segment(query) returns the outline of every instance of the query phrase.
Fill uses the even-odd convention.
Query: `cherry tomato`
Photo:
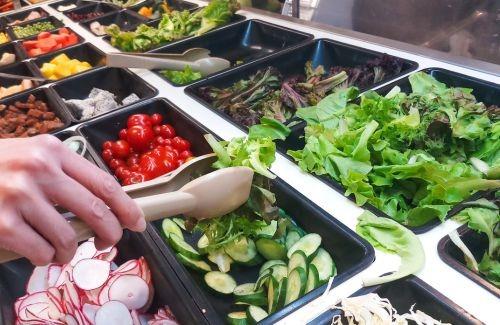
[[[166,173],[165,169],[162,164],[160,159],[151,155],[143,155],[139,164],[140,170],[141,172],[147,174],[145,175],[150,175],[154,178]]]
[[[151,121],[154,126],[160,125],[163,119],[162,115],[158,113],[155,113],[151,115],[150,118]]]
[[[149,115],[145,114],[134,114],[130,116],[129,115],[127,122],[127,127],[130,128],[134,126],[146,126],[151,127],[152,123]]]
[[[165,173],[167,173],[172,171],[177,168],[176,167],[174,162],[167,159],[164,159],[162,162],[163,165],[166,171]]]
[[[158,146],[151,151],[150,155],[151,155],[156,158],[163,158],[163,157],[167,151],[166,151],[164,147],[160,146]]]
[[[180,158],[185,160],[190,157],[192,157],[192,153],[188,150],[183,150],[185,151],[182,151],[179,155]]]
[[[138,164],[140,160],[138,155],[136,154],[132,154],[134,155],[129,156],[126,161],[127,166],[137,165]]]
[[[126,185],[135,184],[143,182],[147,180],[147,178],[146,174],[139,172],[132,172],[129,178],[125,179],[130,184],[123,184]]]
[[[167,146],[172,146],[172,139],[164,139],[164,145]]]
[[[131,172],[127,167],[123,166],[119,166],[115,171],[115,174],[118,179],[124,179],[130,177],[131,173]]]
[[[102,156],[103,160],[107,163],[109,163],[112,158],[113,160],[113,154],[111,149],[104,149],[102,152]]]
[[[124,159],[128,157],[130,153],[130,146],[128,142],[124,140],[117,140],[113,145],[111,149],[113,154],[113,157],[118,158]]]
[[[173,138],[172,141],[174,148],[180,151],[188,150],[190,149],[190,145],[189,141],[186,140],[181,137],[177,136]]]
[[[182,159],[177,159],[176,162],[176,168],[179,168],[184,162],[184,160]]]
[[[155,139],[155,143],[158,145],[164,145],[165,143],[165,139],[163,137],[159,136],[158,135]]]
[[[150,148],[150,144],[154,138],[154,133],[151,127],[147,127],[137,125],[130,127],[127,131],[127,138],[130,145],[136,152],[142,152]]]
[[[107,149],[111,149],[113,145],[113,142],[111,141],[105,141],[102,146],[102,147],[103,150]]]
[[[123,128],[125,129],[121,129],[119,132],[119,139],[123,140],[127,140],[127,129]]]
[[[166,152],[165,152],[163,156],[164,158],[165,159],[173,162],[178,158],[176,154],[174,154],[176,153],[172,151],[168,151]]]
[[[109,162],[109,166],[112,171],[115,171],[118,167],[122,166],[126,166],[125,162],[123,160],[119,159],[113,159]]]
[[[153,131],[155,135],[160,135],[161,131],[161,127],[159,125],[155,125],[154,127],[153,125]]]
[[[136,164],[129,166],[130,171],[136,172],[140,170],[138,169],[140,169],[139,164]]]
[[[168,139],[175,137],[176,133],[174,127],[168,124],[163,124],[165,125],[161,125],[160,135],[165,138]]]

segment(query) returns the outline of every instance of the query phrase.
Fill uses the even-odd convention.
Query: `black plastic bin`
[[[170,307],[180,324],[204,324],[205,321],[202,314],[198,311],[194,302],[177,278],[170,265],[160,258],[160,253],[147,234],[138,234],[126,231],[117,246],[119,254],[116,259],[117,264],[121,264],[130,259],[136,259],[144,255],[151,271],[153,285],[155,290],[153,303],[148,312],[155,313],[159,307],[167,305]],[[16,299],[25,294],[26,284],[34,267],[24,258],[4,264],[0,264],[0,324],[14,324],[15,317],[13,305]]]
[[[405,278],[392,282],[376,286],[363,288],[354,293],[352,296],[359,296],[374,292],[383,298],[387,298],[400,315],[408,312],[414,304],[414,310],[420,310],[432,317],[444,323],[449,323],[455,325],[483,324],[462,308],[420,279],[414,276],[410,276]],[[344,314],[339,310],[329,310],[310,322],[309,325],[331,325],[332,317]]]
[[[312,35],[258,20],[248,20],[230,26],[224,27],[196,38],[193,38],[173,44],[162,47],[153,51],[157,53],[181,53],[192,48],[204,48],[210,50],[211,56],[224,58],[231,62],[232,67],[249,63],[286,49],[295,47],[312,39]],[[157,74],[171,84],[178,86],[184,86],[172,82],[157,71]]]
[[[28,76],[41,77],[41,75],[32,62],[26,61],[21,61],[4,67],[0,67],[0,73],[14,74],[17,75]],[[0,86],[7,88],[11,86],[21,84],[22,80],[0,77]],[[29,89],[24,90],[15,94],[0,98],[0,100],[4,100],[16,95],[25,93],[35,88],[41,84],[41,83],[37,81],[33,81],[33,87]]]
[[[463,252],[453,243],[448,235],[447,235],[440,240],[437,248],[440,258],[452,268],[500,298],[500,288],[489,281],[481,274],[471,270],[467,267]],[[466,223],[457,229],[457,231],[461,239],[475,257],[476,261],[480,261],[485,253],[488,249],[488,239],[486,234],[478,232],[469,228]],[[489,200],[495,200],[495,191],[490,191],[485,197]]]
[[[59,140],[64,141],[73,136],[78,136],[78,135],[75,131],[69,130],[62,130],[52,134],[59,139]],[[84,158],[95,164],[95,161],[89,151],[87,150],[84,155]]]
[[[70,47],[75,46],[84,42],[84,38],[72,29],[68,27],[64,27],[64,28],[68,29],[70,33],[74,33],[77,37],[78,38],[78,42],[76,44],[61,48],[62,49],[54,51],[47,53],[46,53],[33,57],[29,57],[28,53],[22,43],[25,41],[37,40],[37,35],[27,38],[22,41],[16,43],[19,47],[25,58],[35,58],[41,56],[50,54],[55,52],[58,51],[64,50]],[[57,34],[59,33],[59,29],[58,29],[51,31],[51,34]]]
[[[350,278],[370,265],[374,260],[374,250],[368,243],[343,224],[331,216],[282,180],[278,178],[272,181],[272,192],[276,194],[277,204],[282,209],[303,229],[309,233],[316,233],[322,236],[322,247],[330,253],[336,265],[338,273],[333,282],[334,287]],[[228,313],[240,309],[234,305],[234,295],[221,296],[213,294],[207,290],[202,275],[194,271],[186,269],[176,258],[174,252],[162,237],[161,220],[153,223],[154,231],[150,234],[159,247],[168,262],[174,269],[182,282],[195,300],[200,310],[205,310],[207,319],[211,324],[223,324]],[[325,290],[327,285],[325,284],[279,310],[263,320],[258,324],[273,324],[287,315],[320,296]],[[232,263],[230,273],[239,284],[257,281],[260,266],[244,267]],[[184,239],[195,247],[200,234],[190,235],[185,233]]]
[[[49,107],[50,111],[54,112],[56,116],[60,118],[60,119],[63,124],[63,126],[56,130],[51,131],[50,133],[54,133],[67,127],[71,124],[71,118],[69,114],[64,107],[60,105],[54,93],[50,89],[46,88],[36,88],[16,94],[5,99],[0,100],[0,105],[9,105],[14,103],[17,101],[26,102],[30,95],[34,95],[38,99],[44,101]]]
[[[78,7],[86,6],[90,4],[91,4],[91,2],[83,0],[64,0],[62,1],[54,2],[48,5],[51,7],[56,10],[57,10],[58,7],[62,5],[65,6],[72,4],[76,5],[75,9]],[[73,9],[67,9],[69,10],[59,11],[64,13]]]
[[[43,55],[38,57],[32,61],[35,65],[38,70],[38,74],[42,75],[40,69],[44,63],[47,63],[57,56],[64,53],[71,59],[76,59],[80,61],[86,61],[93,67],[89,69],[79,73],[74,74],[70,76],[58,79],[56,80],[63,80],[72,77],[82,75],[102,66],[105,64],[105,54],[95,46],[89,43],[84,43],[69,47],[53,52]],[[55,80],[50,80],[50,82],[57,81]]]
[[[70,77],[65,80],[52,84],[51,87],[55,92],[61,104],[67,108],[71,115],[74,122],[82,122],[87,120],[81,118],[81,114],[66,106],[63,99],[86,99],[93,88],[98,88],[109,91],[114,94],[119,102],[132,93],[134,93],[142,100],[154,97],[159,91],[137,75],[127,69],[113,68],[102,68],[93,71],[81,76]],[[116,109],[117,110],[123,109],[127,105]]]
[[[4,53],[10,53],[16,55],[16,61],[13,63],[16,63],[26,59],[26,55],[24,50],[22,44],[18,42],[10,42],[8,43],[0,44],[0,55]],[[0,69],[6,67],[11,66],[9,65],[11,64],[7,65],[0,66]]]
[[[49,32],[57,29],[64,26],[64,24],[59,20],[52,16],[48,16],[48,17],[38,19],[25,22],[16,25],[11,27],[8,27],[7,30],[11,39],[12,40],[19,39],[24,40],[33,36],[37,35],[39,33],[31,35],[30,35],[26,37],[18,37],[14,31],[14,27],[18,26],[23,27],[25,27],[36,23],[45,22],[50,22],[55,27],[53,28],[45,31]]]
[[[105,3],[89,3],[89,4],[82,6],[69,10],[63,12],[67,17],[76,22],[83,22],[97,18],[97,17],[86,18],[80,19],[74,19],[72,16],[73,14],[82,15],[93,13],[102,13],[100,17],[106,14],[120,10],[118,7],[111,4]]]
[[[80,24],[87,29],[92,32],[90,26],[93,22],[97,22],[104,26],[108,26],[112,24],[116,24],[123,30],[128,30],[136,28],[139,25],[148,21],[147,19],[140,15],[132,11],[126,10],[121,10],[121,11],[110,13],[91,20],[86,20]],[[97,36],[103,36],[102,34]]]
[[[194,156],[198,156],[213,152],[211,148],[205,140],[203,135],[209,133],[209,131],[174,105],[169,101],[163,98],[154,98],[119,110],[84,123],[78,127],[77,132],[87,139],[89,146],[89,150],[95,159],[96,163],[103,169],[112,174],[110,170],[101,158],[102,144],[106,141],[110,140],[114,141],[118,139],[118,134],[121,129],[125,127],[127,119],[130,115],[140,113],[149,114],[158,113],[162,114],[165,123],[171,124],[176,129],[176,134],[188,140],[191,144],[191,150]]]
[[[20,12],[13,13],[2,17],[0,21],[3,26],[13,26],[18,24],[11,24],[17,20],[22,20],[26,18],[30,13],[34,11],[38,11],[42,17],[34,19],[28,21],[32,22],[36,21],[39,19],[44,18],[49,16],[49,14],[42,8],[31,8],[33,9],[24,10]]]
[[[181,11],[186,10],[192,11],[198,9],[199,7],[197,4],[185,1],[177,0],[168,0],[166,1],[170,9]],[[148,0],[127,8],[128,9],[137,12],[143,7],[150,7],[154,5],[154,0]]]

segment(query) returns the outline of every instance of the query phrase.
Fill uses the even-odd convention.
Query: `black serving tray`
[[[87,120],[82,119],[79,113],[66,106],[63,99],[83,99],[87,98],[92,88],[98,88],[109,91],[117,96],[117,100],[121,102],[122,99],[133,93],[140,97],[141,101],[155,96],[159,91],[141,78],[127,69],[113,68],[101,68],[93,71],[81,76],[70,77],[63,81],[54,83],[51,87],[54,90],[61,105],[66,107],[70,114],[74,122],[82,122]],[[115,110],[120,110],[128,106],[123,106]]]
[[[51,22],[52,24],[55,28],[48,30],[45,31],[50,32],[51,32],[58,29],[59,28],[64,26],[64,24],[59,20],[52,16],[48,16],[48,17],[38,19],[25,22],[16,25],[14,26],[19,26],[24,27],[35,23],[42,22]],[[33,36],[37,35],[38,34],[27,36],[29,37],[17,37],[12,26],[6,29],[10,36],[11,40],[20,39],[20,40],[24,40]]]
[[[18,75],[27,76],[41,77],[41,75],[32,62],[26,61],[22,61],[16,63],[5,66],[0,68],[0,73],[5,73]],[[6,88],[15,85],[21,84],[22,80],[0,77],[0,85]],[[7,99],[20,94],[30,91],[40,85],[41,83],[37,81],[33,81],[33,87],[29,89],[16,93],[12,95],[1,98],[0,99],[1,100]]]
[[[314,67],[321,65],[327,70],[334,66],[355,66],[382,55],[383,53],[376,52],[327,39],[320,39],[313,42],[271,56],[267,58],[254,63],[234,68],[228,71],[223,72],[205,80],[198,82],[186,88],[185,93],[241,129],[247,131],[247,127],[234,122],[230,116],[214,107],[199,96],[199,88],[207,86],[213,86],[221,88],[228,87],[240,80],[245,79],[254,74],[260,69],[264,69],[270,66],[276,67],[285,78],[299,74],[304,74],[304,66],[307,61],[312,61]],[[395,79],[417,68],[417,64],[412,61],[401,59],[403,63],[402,71],[397,75],[387,77],[382,81],[371,86],[370,88],[375,87],[392,79]],[[304,125],[300,128],[294,128],[300,130]]]
[[[60,1],[54,2],[48,5],[59,12],[64,13],[67,11],[75,9],[79,7],[85,6],[93,3],[88,1],[82,0],[62,0],[64,1]],[[62,5],[66,6],[66,5],[75,4],[76,6],[76,8],[71,9],[63,11],[58,11],[57,8],[58,6]]]
[[[21,61],[25,59],[26,59],[26,55],[21,43],[15,42],[10,42],[8,43],[0,44],[0,56],[4,53],[11,53],[16,55],[16,60],[13,64]],[[0,66],[0,68],[2,68],[10,66],[10,64],[8,65]]]
[[[250,63],[286,49],[295,47],[310,40],[313,36],[309,34],[268,23],[260,20],[247,20],[207,33],[196,38],[192,38],[173,44],[164,46],[153,51],[157,53],[181,53],[191,48],[204,48],[210,50],[211,56],[224,58],[231,62],[231,66],[233,67]],[[154,72],[168,82],[176,86],[184,86],[188,84],[179,84],[172,82],[157,71]],[[204,77],[207,78],[212,75]]]
[[[217,30],[226,26],[229,26],[235,23],[242,21],[246,19],[244,16],[238,14],[234,14],[232,17],[230,22],[213,30],[213,31]],[[151,52],[156,49],[157,49],[166,45],[175,44],[178,42],[189,39],[198,39],[199,36],[189,36],[184,38],[170,42],[165,43],[157,46],[145,52]],[[162,19],[155,19],[157,20],[152,20],[146,23],[145,24],[156,28],[159,24],[161,20]],[[102,39],[112,45],[111,42],[111,38],[110,36],[106,36]],[[118,48],[115,48],[119,51],[122,51]]]
[[[90,18],[79,20],[74,20],[70,14],[86,14],[96,12],[100,12],[104,13],[100,17],[106,14],[120,10],[117,6],[102,2],[103,3],[90,3],[87,5],[80,6],[76,8],[65,11],[62,13],[75,22],[83,22],[94,19],[99,17]]]
[[[89,69],[84,71],[64,78],[58,79],[58,81],[67,79],[68,78],[76,76],[79,76],[94,70],[104,65],[105,63],[105,54],[95,46],[89,43],[85,43],[72,46],[56,51],[40,56],[36,58],[32,61],[38,71],[38,74],[42,75],[40,69],[44,63],[49,63],[52,59],[60,54],[64,53],[71,59],[77,59],[80,61],[86,61],[93,67]],[[48,80],[52,82],[56,80]]]
[[[185,10],[192,11],[198,9],[199,7],[197,4],[185,1],[177,0],[168,0],[166,1],[170,9],[181,11]],[[140,8],[145,6],[148,7],[152,6],[155,2],[152,0],[149,0],[142,2],[133,6],[127,8],[127,9],[132,10],[136,12],[138,12]]]
[[[409,276],[402,279],[381,285],[363,288],[354,293],[352,296],[359,296],[371,293],[375,293],[383,298],[387,298],[400,315],[408,312],[415,303],[414,310],[420,310],[432,317],[444,323],[449,323],[455,325],[483,324],[462,308],[432,287],[417,277],[413,276]],[[342,315],[343,324],[345,319],[341,310],[329,310],[310,322],[309,325],[330,325],[333,317],[338,315]]]
[[[13,13],[9,15],[3,16],[0,20],[4,27],[5,26],[15,26],[13,25],[8,25],[11,23],[17,20],[21,20],[25,18],[33,11],[38,11],[41,15],[42,17],[36,19],[30,20],[29,21],[29,22],[33,22],[38,21],[38,19],[44,18],[49,16],[49,14],[42,8],[32,8],[28,10],[24,10],[20,12]]]
[[[35,58],[43,55],[47,55],[53,53],[57,52],[55,51],[47,53],[37,56],[33,57],[29,57],[28,53],[27,52],[22,43],[25,41],[36,40],[37,40],[37,35],[28,38],[25,38],[24,40],[17,43],[22,53],[25,58]],[[75,46],[84,42],[84,38],[72,29],[68,27],[63,27],[67,29],[72,33],[76,34],[78,39],[78,43],[70,46],[64,47],[59,50],[56,51],[59,51],[64,50],[72,46]],[[60,29],[56,29],[56,30],[51,31],[51,34],[58,34],[59,30]]]
[[[118,134],[121,129],[126,127],[126,122],[128,117],[133,114],[143,113],[147,114],[160,113],[164,118],[164,123],[169,123],[175,128],[176,134],[188,140],[191,144],[191,150],[194,156],[198,156],[213,152],[211,148],[202,136],[210,132],[208,130],[169,101],[163,98],[155,98],[132,105],[84,123],[78,127],[77,132],[88,140],[89,150],[98,166],[111,174],[113,174],[101,158],[102,144],[106,141],[110,140],[114,141],[118,139]]]
[[[155,313],[159,307],[166,305],[170,307],[180,324],[205,324],[204,316],[199,312],[194,302],[177,278],[170,265],[160,258],[160,253],[147,234],[138,234],[127,231],[124,231],[123,237],[116,246],[119,253],[116,259],[118,265],[130,259],[136,259],[144,255],[151,271],[152,280],[155,291],[153,303],[148,312]],[[17,298],[25,294],[26,284],[34,267],[24,258],[4,264],[0,264],[0,324],[14,324],[15,318],[13,305]]]
[[[109,13],[94,19],[86,20],[80,24],[87,29],[92,32],[90,28],[90,24],[97,21],[102,25],[107,26],[114,24],[118,25],[122,30],[128,30],[136,28],[139,25],[148,21],[148,19],[132,11],[128,10],[123,10],[115,12]]]
[[[13,104],[17,101],[25,102],[32,93],[36,98],[44,101],[48,106],[50,111],[54,112],[60,119],[63,124],[62,127],[49,133],[55,133],[69,126],[71,122],[71,118],[69,114],[64,107],[60,105],[53,91],[47,88],[33,88],[28,91],[26,91],[10,96],[5,99],[0,100],[0,104],[7,105]]]
[[[500,288],[489,281],[481,274],[467,268],[463,252],[453,243],[448,235],[447,235],[438,242],[438,253],[441,259],[452,268],[500,298]],[[459,236],[474,256],[478,262],[481,260],[484,254],[488,249],[488,239],[486,234],[477,232],[471,229],[465,224],[457,229]],[[486,195],[485,195],[488,200],[495,200],[495,191],[492,191]]]
[[[52,134],[56,137],[61,141],[64,141],[69,138],[73,136],[78,136],[78,135],[75,131],[69,130],[62,130]],[[94,164],[95,164],[95,162],[88,150],[87,150],[83,156],[86,159]]]
[[[373,262],[375,257],[373,247],[347,227],[312,202],[293,188],[277,177],[272,183],[272,192],[276,194],[277,204],[282,209],[303,229],[309,233],[318,233],[322,238],[322,247],[330,253],[336,265],[338,273],[333,282],[333,287],[337,286],[367,267]],[[215,295],[206,289],[202,275],[186,268],[176,259],[174,251],[163,240],[161,221],[153,222],[154,230],[151,235],[168,262],[174,269],[182,282],[193,297],[197,297],[196,302],[200,310],[206,311],[205,315],[210,324],[224,324],[228,313],[239,309],[234,304],[234,299],[233,295],[221,296]],[[320,296],[326,289],[327,283],[286,306],[263,320],[258,324],[273,324],[287,315]],[[239,284],[257,281],[260,266],[247,267],[232,264],[230,273]],[[196,247],[196,243],[200,236],[199,234],[190,235],[185,233],[185,240]]]

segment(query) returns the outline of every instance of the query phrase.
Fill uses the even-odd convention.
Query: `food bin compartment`
[[[67,108],[71,115],[74,122],[81,122],[86,120],[81,118],[81,114],[66,105],[63,99],[86,99],[93,88],[99,88],[115,94],[117,101],[121,103],[123,99],[132,93],[134,93],[142,100],[153,97],[158,93],[157,89],[149,84],[137,75],[127,69],[113,68],[98,69],[82,76],[72,77],[52,85],[51,87],[55,92],[61,104]],[[120,110],[127,106],[123,106],[115,110]]]
[[[12,26],[18,24],[12,24],[17,20],[22,20],[28,17],[28,16],[31,12],[36,11],[40,14],[41,17],[35,19],[29,20],[30,22],[39,21],[37,20],[44,17],[48,17],[50,15],[42,8],[31,8],[33,9],[26,10],[8,15],[1,18],[1,22],[4,26],[8,26],[8,25]]]
[[[61,141],[64,141],[73,136],[78,136],[78,135],[75,131],[69,130],[62,130],[52,134],[56,137]],[[95,160],[87,149],[87,150],[83,156],[84,156],[84,158],[95,164]]]
[[[57,29],[64,26],[64,24],[59,20],[52,16],[48,16],[50,17],[42,18],[35,20],[24,22],[8,28],[7,30],[11,39],[13,40],[18,39],[26,39],[38,34],[39,33],[25,37],[18,37],[14,31],[14,26],[25,27],[31,25],[35,23],[46,22],[51,22],[54,27],[53,29],[45,30],[45,31],[49,32]]]
[[[246,19],[244,16],[238,14],[234,14],[231,19],[231,21],[227,24],[219,27],[211,31],[217,30],[224,27],[225,26],[229,26],[235,23],[242,21]],[[181,38],[181,39],[170,42],[165,43],[155,47],[145,52],[150,52],[156,49],[164,46],[169,44],[173,44],[183,40],[190,39],[197,39],[200,37],[198,36],[187,36],[189,37]],[[162,19],[158,19],[147,22],[146,25],[151,26],[156,28],[159,24],[161,20]],[[112,45],[111,42],[111,38],[110,36],[106,36],[102,38],[107,42]],[[121,49],[115,48],[119,51]],[[134,30],[133,28],[132,31]]]
[[[22,61],[0,68],[0,73],[14,74],[16,75],[34,77],[41,77],[38,71],[34,66],[32,62],[26,61]],[[21,84],[22,80],[13,79],[9,78],[5,78],[0,76],[0,87],[4,87],[7,88],[11,86]],[[37,81],[32,81],[33,87],[11,95],[0,98],[1,101],[12,96],[26,92],[31,90],[40,85],[41,83]]]
[[[128,231],[124,231],[123,237],[117,245],[118,253],[116,260],[118,265],[130,259],[135,259],[144,256],[149,266],[151,272],[154,289],[154,297],[152,305],[148,312],[155,313],[158,308],[168,304],[180,324],[204,324],[203,316],[197,309],[193,301],[175,275],[171,267],[160,257],[160,253],[147,235],[133,233]],[[13,305],[16,299],[25,294],[26,284],[31,274],[34,267],[25,259],[20,259],[8,263],[0,264],[0,324],[14,324],[15,318]]]
[[[185,1],[175,0],[167,0],[168,7],[174,10],[183,11],[183,10],[187,10],[192,11],[198,9],[199,7],[197,4]],[[150,7],[154,5],[154,0],[147,0],[130,7],[126,8],[128,9],[137,12],[143,7]]]
[[[0,105],[4,105],[8,106],[13,104],[17,101],[26,102],[30,95],[34,95],[38,99],[43,101],[49,106],[49,111],[54,112],[56,116],[60,119],[63,124],[61,127],[48,133],[54,133],[65,128],[69,126],[71,122],[71,118],[68,112],[59,103],[56,98],[55,94],[50,89],[44,88],[39,88],[37,89],[33,89],[29,91],[17,94],[7,98],[6,100],[0,100]],[[2,113],[0,116],[4,116]]]
[[[211,153],[212,149],[205,140],[203,136],[209,132],[208,130],[169,101],[163,98],[155,98],[124,108],[90,121],[84,123],[78,127],[77,132],[87,139],[89,146],[89,150],[100,167],[111,174],[113,174],[101,158],[102,144],[106,141],[110,140],[114,141],[118,139],[118,134],[120,130],[126,126],[126,121],[130,115],[142,113],[147,114],[160,113],[164,118],[164,122],[172,125],[176,129],[176,134],[187,140],[191,143],[191,150],[194,156],[198,156]]]
[[[68,9],[63,11],[59,11],[57,8],[60,6],[67,6],[71,4],[73,4],[77,6],[75,7],[80,7],[85,6],[91,4],[91,2],[84,0],[64,0],[62,1],[54,2],[48,5],[51,7],[56,10],[60,12],[64,12],[77,8]]]
[[[10,42],[8,43],[0,44],[0,57],[5,53],[10,53],[15,55],[16,57],[15,63],[19,62],[25,59],[26,59],[26,55],[23,49],[21,44],[17,42]],[[0,66],[0,68],[3,68],[8,66],[11,64],[7,65]]]
[[[92,32],[90,26],[93,22],[97,22],[104,26],[108,26],[112,24],[116,24],[123,30],[128,30],[136,28],[140,24],[148,21],[147,19],[140,15],[134,12],[127,10],[123,10],[121,11],[107,14],[98,18],[85,21],[80,24]]]
[[[105,3],[93,3],[79,7],[69,10],[63,12],[67,17],[76,22],[82,22],[100,17],[100,16],[119,10],[117,6]],[[74,15],[81,16],[90,14],[96,15],[92,17],[88,17],[80,18],[74,17]],[[101,14],[97,16],[100,12]]]
[[[477,99],[487,105],[498,104],[498,98],[500,98],[500,85],[495,84],[446,70],[437,68],[421,70],[428,73],[439,81],[444,83],[450,87],[462,87],[474,89],[472,93]],[[284,153],[287,158],[291,159],[286,153],[287,150],[296,150],[304,147],[304,128],[292,130],[292,137],[287,139],[284,144],[280,144],[280,150]],[[382,94],[387,94],[394,86],[399,86],[403,92],[407,93],[412,90],[407,76],[380,88],[376,91]],[[424,233],[437,226],[441,223],[437,218],[419,226],[414,227],[406,226],[417,234]],[[325,176],[317,177],[338,191],[343,194],[345,190],[342,185],[329,177]],[[390,217],[383,212],[370,204],[365,204],[364,207],[380,217]],[[476,200],[484,196],[488,192],[480,191],[468,198],[465,202]],[[452,208],[448,213],[447,218],[456,213],[463,207],[460,202]],[[355,203],[353,195],[348,197]]]
[[[81,75],[89,72],[105,64],[105,54],[95,46],[89,43],[84,43],[79,45],[74,46],[63,49],[43,55],[37,58],[32,61],[35,65],[38,70],[38,74],[42,75],[40,69],[44,63],[48,63],[54,58],[59,55],[64,53],[71,59],[76,59],[80,61],[86,61],[93,67],[89,69],[79,73],[74,74],[70,76],[58,79],[56,80],[61,80],[72,77]]]
[[[483,324],[462,308],[422,280],[414,276],[409,276],[402,279],[381,285],[363,288],[354,293],[352,296],[359,296],[371,293],[376,293],[382,298],[387,298],[400,315],[408,312],[413,305],[414,310],[420,310],[437,320],[442,322],[456,325]],[[342,315],[342,323],[347,323],[342,311],[338,310],[328,310],[309,323],[309,325],[328,325],[332,323],[332,318],[338,315]]]
[[[220,57],[226,59],[231,62],[231,67],[249,63],[285,49],[293,47],[312,39],[312,35],[265,22],[258,20],[248,20],[233,25],[222,28],[195,38],[191,38],[171,45],[167,45],[151,52],[162,53],[181,53],[192,48],[204,48],[210,50],[210,55],[214,57]],[[156,73],[168,82],[176,86],[185,86],[174,83],[162,75],[161,75],[157,69]]]
[[[24,41],[28,41],[37,40],[37,35],[33,36],[25,39],[24,40],[17,43],[23,54],[25,58],[29,58],[29,57],[28,53],[23,44]],[[64,50],[72,46],[74,46],[82,43],[86,40],[83,40],[85,39],[72,29],[68,27],[63,27],[66,28],[71,33],[73,33],[77,35],[78,41],[77,43],[66,47],[61,48],[60,50]],[[52,30],[51,34],[58,34],[59,30],[60,29],[57,29],[53,31]],[[50,54],[55,52],[57,51],[54,51],[47,53],[41,55],[45,55]],[[36,56],[32,58],[39,57],[37,56]]]
[[[479,273],[469,269],[466,264],[463,252],[453,243],[448,235],[444,236],[438,244],[438,253],[441,259],[452,268],[500,298],[500,288],[488,281],[486,277]],[[457,231],[461,239],[474,256],[477,261],[481,261],[482,257],[488,249],[488,239],[486,234],[478,232],[469,228],[466,223],[457,229]],[[490,191],[485,197],[489,200],[495,200],[495,191]]]
[[[333,287],[342,283],[370,265],[375,260],[373,247],[347,227],[316,205],[311,201],[280,179],[277,178],[271,182],[271,191],[276,194],[277,206],[283,209],[296,223],[300,227],[308,233],[318,233],[322,238],[321,247],[328,251],[332,257],[337,268],[338,275],[333,279]],[[168,262],[174,269],[182,282],[193,297],[199,297],[195,300],[200,310],[206,311],[207,320],[212,324],[224,324],[228,313],[241,309],[234,305],[235,300],[233,295],[222,296],[213,294],[207,290],[204,282],[203,275],[195,271],[186,269],[177,259],[175,253],[165,241],[162,232],[162,220],[153,222],[154,231],[150,234],[159,247]],[[327,284],[324,284],[262,320],[259,324],[273,324],[287,315],[320,296],[326,290]],[[257,281],[260,266],[243,266],[233,263],[229,273],[239,284]],[[200,235],[184,233],[184,240],[195,247]]]
[[[312,61],[314,67],[321,65],[327,70],[335,66],[342,66],[353,67],[378,57],[384,53],[371,51],[331,40],[321,39],[312,43],[300,46],[274,55],[268,58],[218,74],[212,77],[194,84],[186,88],[185,92],[190,96],[205,106],[221,116],[241,129],[246,131],[248,128],[233,121],[229,115],[214,107],[203,99],[200,94],[200,87],[213,86],[221,88],[228,87],[240,80],[247,79],[259,70],[272,66],[278,69],[284,78],[300,74],[304,75],[304,66],[307,61]],[[401,72],[397,75],[387,77],[379,83],[375,84],[369,87],[374,87],[389,80],[397,78],[404,74],[416,69],[417,63],[402,59],[403,64]]]

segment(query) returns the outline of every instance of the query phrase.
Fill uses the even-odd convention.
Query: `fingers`
[[[55,250],[54,261],[61,263],[66,263],[70,261],[76,252],[77,244],[77,240],[75,232],[65,219],[55,209],[51,204],[40,195],[36,197],[31,201],[26,203],[21,208],[21,212],[27,223],[50,243]]]
[[[65,175],[61,175],[58,180],[54,180],[53,185],[45,190],[50,199],[72,212],[87,224],[96,233],[96,239],[95,243],[98,249],[102,249],[116,244],[120,239],[122,235],[122,227],[113,212],[109,210],[104,202],[83,186],[71,178]]]
[[[88,189],[96,196],[103,200],[106,205],[112,210],[122,225],[127,228],[134,231],[144,231],[146,227],[146,223],[142,211],[130,197],[125,193],[121,187],[113,177],[91,163],[67,149],[62,159],[62,167],[65,173]]]
[[[55,253],[54,248],[41,236],[36,232],[19,216],[14,213],[10,214],[5,213],[0,220],[0,245],[5,249],[16,253],[29,259],[32,264],[39,266],[47,265],[49,263],[53,260]]]

